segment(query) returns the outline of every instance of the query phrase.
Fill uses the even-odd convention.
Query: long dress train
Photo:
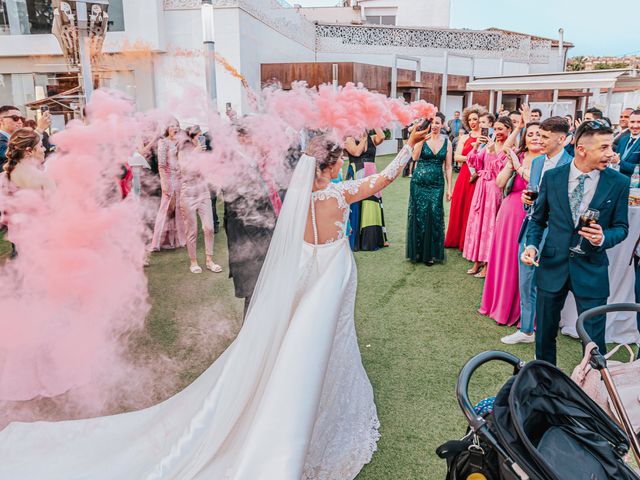
[[[100,418],[58,422],[12,423],[0,433],[0,479],[76,480],[206,480],[216,479],[251,480],[352,480],[376,449],[378,421],[372,388],[362,365],[353,319],[356,288],[356,266],[343,229],[350,213],[341,191],[358,189],[358,181],[329,186],[322,195],[338,200],[345,219],[336,232],[336,241],[322,245],[303,243],[316,160],[304,156],[296,168],[244,325],[235,341],[211,366],[187,388],[159,404],[143,410]],[[400,152],[405,160],[410,158],[410,149]]]
[[[444,261],[444,210],[443,201],[445,180],[444,182],[443,166],[447,153],[447,141],[446,139],[438,152],[433,152],[425,140],[422,150],[411,180],[408,213],[406,257],[412,261],[426,263]]]

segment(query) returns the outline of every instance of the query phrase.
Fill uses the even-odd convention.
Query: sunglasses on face
[[[24,117],[17,115],[9,115],[1,117],[4,118],[9,118],[16,122],[20,121],[23,122],[25,121]]]

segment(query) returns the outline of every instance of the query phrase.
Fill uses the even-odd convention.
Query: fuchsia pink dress
[[[521,202],[521,194],[528,183],[520,175],[516,175],[511,191],[502,203],[498,213],[490,254],[486,279],[479,313],[488,316],[493,319],[499,324],[512,325],[516,323],[520,316],[520,299],[518,269],[518,248],[519,250],[518,235],[525,216],[525,211]]]
[[[496,221],[497,214],[502,198],[502,190],[495,184],[497,176],[505,164],[506,158],[503,152],[497,154],[489,153],[485,147],[480,153],[471,151],[467,160],[468,164],[476,169],[479,176],[474,192],[465,235],[463,255],[469,261],[487,262],[489,259]]]

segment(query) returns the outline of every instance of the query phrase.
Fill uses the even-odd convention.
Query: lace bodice
[[[337,184],[331,183],[323,189],[312,192],[311,205],[311,226],[314,232],[314,245],[329,244],[344,239],[347,234],[347,227],[350,210],[348,205],[366,198],[380,191],[397,178],[404,167],[412,157],[412,150],[409,146],[405,146],[388,166],[378,174],[371,175],[362,179],[345,181]]]

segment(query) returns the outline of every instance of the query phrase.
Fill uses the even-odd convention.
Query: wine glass
[[[584,227],[588,227],[598,221],[600,212],[597,210],[590,208],[581,213],[576,231],[580,232]],[[584,237],[580,236],[578,242],[576,246],[570,248],[570,252],[571,251],[580,255],[586,254],[586,252],[581,248]]]
[[[523,192],[531,201],[535,202],[539,196],[539,187],[538,185],[529,183]],[[528,205],[526,207],[529,211],[529,216],[531,216],[533,212],[532,206]]]

